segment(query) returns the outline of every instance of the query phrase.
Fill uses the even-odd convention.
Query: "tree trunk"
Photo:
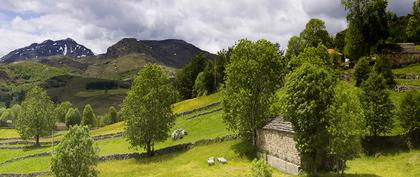
[[[39,135],[36,135],[35,138],[36,141],[35,146],[40,146],[39,139]]]
[[[253,129],[252,132],[252,143],[255,148],[257,144],[257,133],[256,129]]]
[[[146,144],[146,152],[149,157],[152,157],[154,154],[154,148],[150,141],[149,140]]]

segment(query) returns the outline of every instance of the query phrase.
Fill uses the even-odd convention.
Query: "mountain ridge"
[[[88,48],[78,43],[70,38],[59,40],[54,41],[49,39],[44,41],[41,43],[32,43],[31,45],[11,51],[0,59],[1,62],[9,63],[22,60],[35,60],[47,57],[54,56],[65,56],[77,59],[85,57],[89,57],[94,56],[94,53]]]

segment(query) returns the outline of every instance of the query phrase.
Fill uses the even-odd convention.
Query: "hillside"
[[[134,38],[125,38],[108,48],[106,53],[100,56],[106,58],[117,58],[126,55],[136,53],[142,54],[146,56],[155,58],[157,63],[161,63],[167,66],[172,67],[179,68],[185,65],[189,62],[192,57],[200,53],[204,53],[208,58],[214,58],[214,55],[202,50],[195,46],[182,40],[171,39],[163,40],[138,40]]]

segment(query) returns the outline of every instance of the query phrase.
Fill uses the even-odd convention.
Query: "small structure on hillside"
[[[391,60],[394,66],[398,66],[416,63],[420,63],[420,50],[417,49],[415,44],[413,43],[398,43],[394,44],[387,44],[383,46],[382,51],[382,56]]]
[[[260,158],[264,158],[270,165],[280,170],[294,175],[298,175],[301,169],[301,159],[299,153],[296,148],[296,143],[294,139],[294,135],[295,133],[292,126],[290,122],[283,121],[281,117],[275,117],[272,121],[257,132],[257,145],[259,150],[258,155]]]

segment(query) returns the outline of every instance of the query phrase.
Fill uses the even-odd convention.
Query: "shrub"
[[[66,122],[65,122],[67,127],[73,126],[75,125],[79,125],[81,122],[81,116],[79,110],[76,108],[72,108],[70,109],[69,109],[66,115],[66,119],[65,117]]]
[[[272,175],[272,171],[270,167],[265,160],[253,160],[252,163],[252,169],[251,167],[252,175],[250,176],[255,177],[271,177]]]

